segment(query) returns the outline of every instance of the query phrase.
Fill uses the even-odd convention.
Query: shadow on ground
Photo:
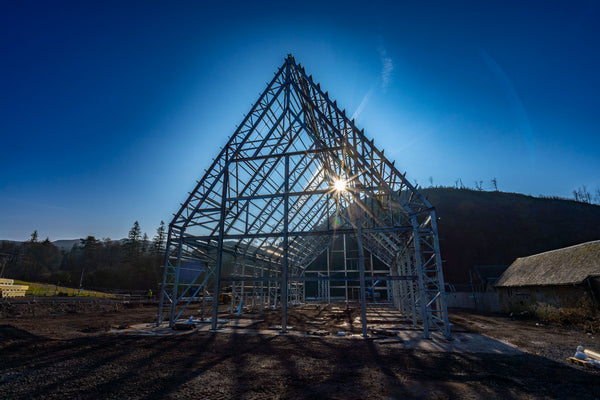
[[[66,340],[56,340],[40,337],[3,324],[0,328],[0,398],[23,399],[54,397],[100,399],[117,397],[145,399],[164,398],[329,398],[350,399],[357,398],[569,398],[590,399],[600,397],[600,376],[529,354],[511,355],[472,353],[435,352],[381,345],[369,340],[342,340],[281,335],[259,335],[199,333],[161,337],[145,337],[107,334]]]

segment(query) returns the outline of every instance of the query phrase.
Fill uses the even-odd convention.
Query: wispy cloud
[[[380,58],[382,65],[380,76],[380,81],[381,87],[384,91],[391,84],[392,74],[394,67],[392,59],[389,57],[385,48],[383,44],[381,39],[379,42],[378,50]]]
[[[392,79],[392,74],[394,67],[392,59],[387,55],[387,51],[383,45],[381,37],[378,42],[378,48],[377,48],[380,58],[382,66],[381,67],[381,71],[379,75],[378,80],[379,85],[384,92],[391,83]],[[370,99],[377,84],[378,83],[374,83],[372,87],[368,91],[363,98],[355,111],[352,116],[352,119],[357,119],[363,110]]]

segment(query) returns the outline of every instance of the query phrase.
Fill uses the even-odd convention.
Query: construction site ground
[[[202,398],[266,399],[323,398],[346,399],[383,398],[485,399],[502,398],[553,398],[600,399],[600,370],[567,363],[566,358],[573,355],[577,346],[600,350],[599,332],[585,332],[581,329],[544,325],[532,320],[515,320],[499,315],[483,315],[454,311],[450,314],[454,337],[449,341],[437,333],[428,340],[398,313],[382,305],[369,305],[369,339],[361,338],[360,309],[353,305],[347,310],[344,304],[305,305],[289,309],[289,334],[280,334],[281,316],[279,309],[232,316],[227,305],[220,308],[218,332],[209,331],[209,321],[201,321],[201,309],[193,306],[182,319],[193,318],[195,329],[171,330],[166,325],[155,327],[157,305],[92,302],[38,302],[0,303],[0,399],[61,398],[107,399]]]

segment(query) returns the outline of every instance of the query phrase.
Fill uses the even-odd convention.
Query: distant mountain
[[[70,251],[73,247],[75,245],[80,243],[80,239],[74,239],[68,240],[57,240],[52,242],[53,244],[61,250]]]
[[[61,250],[67,251],[71,251],[74,245],[79,245],[81,241],[78,239],[64,239],[50,242]],[[0,242],[4,242],[13,243],[19,245],[25,242],[24,241],[4,240],[0,239]],[[117,242],[123,243],[127,239],[123,239],[119,240],[112,241]]]
[[[439,188],[419,189],[436,208],[439,219],[438,225],[445,280],[449,283],[469,283],[469,268],[475,265],[509,265],[517,258],[576,244],[600,239],[600,206],[582,203],[564,199],[542,198],[513,193],[476,191],[467,189]]]

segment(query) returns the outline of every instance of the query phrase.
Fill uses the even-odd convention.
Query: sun
[[[334,181],[334,187],[336,191],[341,192],[346,190],[347,184],[346,180],[339,178]]]

